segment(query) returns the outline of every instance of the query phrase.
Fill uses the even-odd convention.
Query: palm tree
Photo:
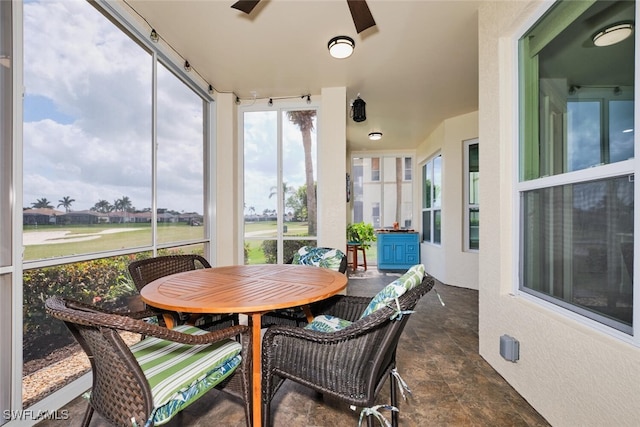
[[[102,213],[107,213],[113,210],[113,206],[106,200],[102,199],[97,202],[90,210],[92,211],[96,211]]]
[[[37,209],[40,208],[44,208],[53,209],[53,206],[50,201],[47,200],[47,198],[36,199],[38,200],[34,203],[32,203],[32,207]]]
[[[288,186],[286,182],[285,184],[283,181],[283,199],[285,199],[288,194],[291,194],[295,192],[295,188]],[[269,198],[271,198],[276,195],[277,195],[277,186],[270,187],[270,191]]]
[[[132,204],[131,200],[127,196],[123,196],[122,198],[117,200],[116,202],[119,206],[119,210],[124,211],[130,211]]]
[[[314,125],[314,119],[316,116],[316,110],[304,110],[300,111],[287,111],[288,120],[299,127],[302,137],[302,141],[304,150],[305,164],[305,171],[307,194],[308,233],[311,236],[316,235],[317,223],[317,211],[316,194],[313,176],[313,166],[311,152],[312,142],[311,135]]]
[[[65,212],[70,212],[70,208],[73,202],[77,201],[69,196],[65,196],[57,202],[59,202],[60,203],[56,206],[58,207],[63,206],[65,210]]]

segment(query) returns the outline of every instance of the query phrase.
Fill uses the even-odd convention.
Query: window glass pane
[[[372,158],[371,161],[371,181],[379,181],[380,179],[380,159],[378,158]]]
[[[317,236],[317,206],[316,187],[317,161],[316,110],[284,111],[282,119],[283,137],[283,178],[284,221],[285,227],[284,233],[288,236]]]
[[[433,163],[430,161],[424,166],[423,171],[424,180],[423,183],[423,208],[431,208],[432,204],[433,195]]]
[[[382,192],[383,201],[379,208],[379,216],[378,220],[373,222],[374,227],[379,227],[392,228],[396,221],[400,227],[410,227],[412,222],[412,188],[411,179],[407,180],[403,170],[406,163],[405,158],[399,157],[384,157],[382,160],[383,167]]]
[[[151,56],[87,2],[55,1],[30,1],[24,4],[24,76],[25,83],[24,110],[24,178],[23,199],[26,206],[23,215],[24,226],[25,260],[29,260],[99,252],[151,244],[151,230],[142,210],[151,206]],[[131,211],[117,208],[118,200],[129,199]]]
[[[203,158],[204,148],[204,123],[203,100],[164,66],[159,63],[158,72],[157,138],[158,142],[157,156],[158,208],[157,216],[158,228],[158,242],[163,243],[204,238],[204,162]]]
[[[423,237],[423,241],[427,242],[431,242],[431,211],[429,210],[424,210],[422,213],[422,221]]]
[[[0,2],[0,210],[1,214],[0,219],[0,266],[9,266],[12,262],[11,256],[12,234],[11,196],[12,180],[12,146],[13,142],[12,133],[12,98],[13,94],[12,85],[12,31],[11,18],[12,2]]]
[[[583,310],[587,316],[605,322],[609,320],[627,326],[631,326],[633,291],[632,281],[633,249],[634,185],[628,176],[609,179],[554,187],[524,192],[522,196],[522,221],[523,227],[522,256],[527,261],[522,272],[522,286],[559,301]]]
[[[243,116],[244,126],[244,205],[245,212],[244,223],[245,244],[244,242],[245,262],[251,264],[268,263],[264,249],[264,245],[274,245],[273,250],[275,252],[277,232],[277,202],[279,195],[277,173],[278,160],[277,139],[277,111],[260,112],[245,112]],[[272,243],[265,243],[265,239],[271,239]]]
[[[406,180],[412,180],[412,158],[410,157],[405,157],[404,160],[404,169],[405,167],[404,178]]]
[[[470,144],[469,147],[469,174],[468,178],[469,198],[468,203],[476,206],[479,202],[479,144]]]
[[[469,208],[469,249],[478,250],[479,248],[479,208]]]
[[[434,232],[433,243],[441,244],[441,233],[442,229],[441,222],[441,210],[435,210],[433,211],[434,219]]]
[[[609,102],[609,110],[610,112],[609,119],[610,162],[615,162],[622,161],[634,157],[634,102],[630,100],[625,101],[613,101]]]
[[[442,176],[442,170],[441,172],[442,164],[442,156],[438,156],[433,159],[433,207],[441,207],[441,198]]]
[[[588,168],[603,163],[601,147],[601,130],[600,119],[601,113],[600,102],[589,101],[567,102],[567,125],[568,129],[567,142],[567,153],[568,163],[566,171],[573,171]]]
[[[631,36],[611,46],[599,47],[593,45],[592,37],[595,31],[606,24],[602,18],[615,10],[616,20],[633,22],[635,18],[635,1],[596,1],[589,7],[587,2],[574,8],[572,4],[581,2],[556,2],[555,7],[521,39],[520,46],[522,83],[521,90],[523,121],[521,144],[521,176],[527,180],[579,170],[599,165],[622,161],[634,156],[633,132],[634,66],[635,37]],[[567,23],[564,27],[557,23]]]

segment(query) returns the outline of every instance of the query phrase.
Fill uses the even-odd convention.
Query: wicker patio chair
[[[344,274],[347,269],[347,256],[341,250],[327,247],[321,247],[303,246],[292,257],[287,260],[286,264],[294,264],[309,265],[326,268],[330,268]],[[272,311],[264,314],[261,319],[262,328],[266,328],[273,325],[281,325],[304,326],[308,323],[304,311],[299,307],[290,308]]]
[[[138,291],[152,281],[165,276],[177,273],[195,270],[201,268],[211,268],[210,264],[204,257],[194,254],[183,254],[179,255],[168,255],[139,260],[130,263],[128,267],[129,272]],[[177,313],[146,306],[148,310],[155,311],[161,324],[163,324],[163,316],[169,316],[172,320],[173,324],[182,324],[186,323],[193,324],[204,329],[210,330],[224,328],[239,324],[238,314],[201,314]]]
[[[50,297],[45,303],[48,314],[64,322],[89,358],[93,375],[93,383],[82,426],[89,426],[94,410],[114,425],[125,427],[163,424],[211,389],[217,388],[243,400],[247,427],[251,425],[250,389],[251,351],[251,335],[247,326],[237,325],[225,329],[208,332],[192,326],[184,325],[170,329],[126,316],[107,312],[94,306],[58,297]],[[141,334],[148,337],[128,347],[120,336],[119,331],[127,331]]]
[[[397,408],[398,379],[395,378],[396,350],[401,334],[414,308],[421,297],[432,289],[435,280],[426,274],[419,284],[398,297],[399,309],[394,302],[366,315],[365,309],[372,303],[372,298],[337,295],[312,307],[320,310],[317,314],[331,315],[345,320],[348,325],[331,332],[308,329],[315,321],[305,328],[286,326],[271,326],[264,334],[262,347],[263,425],[268,427],[271,423],[270,407],[273,397],[285,379],[297,382],[318,392],[338,399],[350,405],[370,409],[375,407],[375,399],[387,378],[389,378],[391,405]],[[398,426],[398,413],[392,410],[392,426]],[[373,417],[364,411],[369,426],[373,426]]]

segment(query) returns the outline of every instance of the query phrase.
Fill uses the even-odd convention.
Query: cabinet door
[[[396,264],[404,264],[406,257],[406,243],[403,239],[394,239],[393,250],[393,262]]]
[[[394,244],[392,240],[387,238],[387,236],[379,237],[378,253],[379,261],[380,263],[385,264],[393,263],[395,258],[394,255]]]

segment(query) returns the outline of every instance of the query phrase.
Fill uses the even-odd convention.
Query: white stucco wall
[[[345,157],[346,145],[347,96],[345,87],[334,87],[332,88],[323,88],[321,94],[321,107],[318,134],[318,234],[318,246],[324,246],[338,248],[344,251],[346,244],[346,223],[347,219],[346,180],[347,163]]]
[[[215,162],[212,171],[213,177],[212,200],[218,200],[211,207],[214,218],[213,231],[213,241],[211,259],[213,265],[220,266],[237,264],[240,259],[239,244],[242,240],[238,238],[239,232],[238,212],[242,212],[241,206],[242,202],[239,198],[241,181],[238,171],[238,140],[237,107],[235,103],[235,96],[231,93],[218,94],[216,101],[216,109],[214,130],[216,143],[213,148],[212,162]]]
[[[516,276],[514,272],[517,260],[516,234],[514,179],[517,163],[514,156],[517,139],[517,60],[515,42],[524,29],[533,23],[545,4],[541,2],[513,1],[484,3],[479,11],[479,125],[481,181],[480,186],[481,212],[479,274],[479,320],[480,354],[528,401],[554,426],[637,426],[640,418],[640,349],[607,332],[556,309],[518,294],[515,286]],[[504,334],[511,335],[520,341],[520,360],[516,363],[505,361],[499,354],[499,337]]]
[[[443,163],[442,176],[443,187],[442,194],[442,245],[437,245],[421,242],[421,261],[429,273],[442,282],[450,285],[474,289],[478,289],[478,252],[464,252],[464,223],[463,219],[464,207],[464,141],[478,137],[478,112],[473,112],[445,120],[417,149],[417,169],[416,176],[421,178],[415,182],[421,184],[422,165],[433,156],[438,153],[442,154]],[[420,184],[418,185],[413,199],[421,202],[413,204],[418,209],[417,218],[422,218],[420,211],[422,197]],[[487,202],[480,198],[481,214],[485,203],[491,203],[490,198]],[[484,172],[481,166],[480,181],[482,183]],[[480,152],[484,147],[480,140]],[[479,246],[484,247],[482,240]]]

